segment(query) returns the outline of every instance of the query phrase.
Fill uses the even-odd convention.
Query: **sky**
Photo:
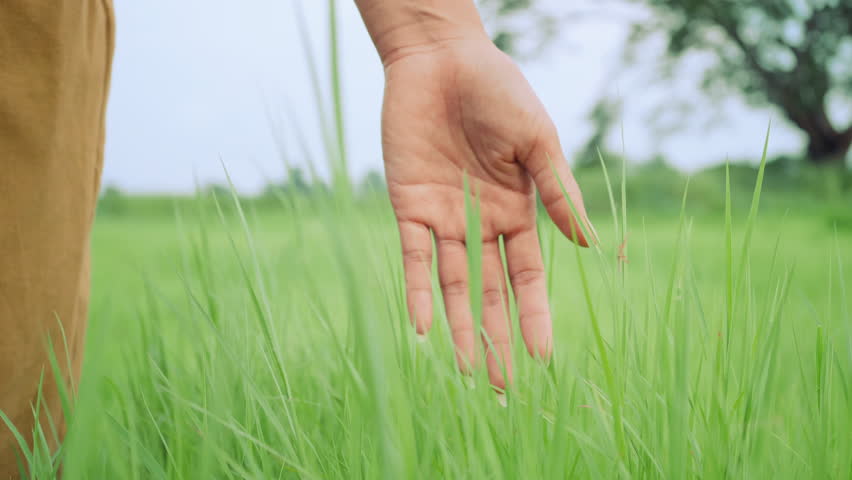
[[[328,98],[327,2],[318,0],[146,0],[116,0],[117,36],[107,128],[106,162],[102,184],[135,193],[186,193],[198,186],[226,182],[226,169],[238,189],[251,194],[284,177],[286,160],[299,167],[308,165],[299,141],[300,135],[315,159],[323,156],[312,85],[308,74],[306,51],[299,37],[294,4],[301,1],[323,90]],[[737,97],[709,100],[697,88],[706,57],[689,57],[672,83],[655,82],[656,61],[663,44],[652,42],[642,49],[636,69],[619,69],[621,50],[628,28],[620,15],[594,15],[561,27],[557,39],[539,54],[519,64],[553,118],[569,159],[584,145],[592,130],[585,117],[601,95],[622,100],[624,143],[617,131],[606,145],[640,162],[661,153],[676,167],[690,171],[730,158],[758,158],[768,123],[772,120],[771,153],[798,152],[804,139],[774,110],[748,108]],[[379,127],[383,80],[381,65],[352,0],[338,0],[345,123],[351,175],[357,177],[382,168]],[[686,119],[674,114],[678,102],[689,102],[696,107]],[[677,131],[660,139],[654,124],[677,124]],[[543,8],[558,13],[568,2],[543,0]],[[595,0],[575,0],[570,6],[593,5]]]

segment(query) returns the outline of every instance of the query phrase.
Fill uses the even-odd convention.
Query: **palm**
[[[383,125],[383,146],[390,197],[399,223],[405,263],[408,304],[419,333],[425,334],[431,324],[431,229],[436,241],[440,282],[461,368],[476,364],[475,339],[467,286],[463,177],[467,173],[480,201],[483,246],[483,325],[493,349],[488,349],[487,361],[492,382],[499,387],[505,387],[499,363],[500,359],[510,373],[509,332],[506,311],[506,288],[497,238],[504,236],[509,273],[519,305],[522,331],[530,353],[547,357],[551,348],[551,327],[535,221],[535,199],[534,176],[552,216],[566,235],[577,230],[550,166],[556,164],[566,186],[575,186],[561,156],[561,148],[549,117],[514,63],[488,43],[457,44],[452,48],[414,54],[388,65]],[[582,209],[579,193],[574,202]]]

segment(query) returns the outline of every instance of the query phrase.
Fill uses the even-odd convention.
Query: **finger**
[[[590,233],[594,241],[596,235],[586,213],[580,189],[564,157],[556,131],[554,127],[538,139],[526,158],[522,158],[521,162],[525,167],[538,188],[541,199],[551,218],[561,231],[565,235],[580,245],[586,247],[589,243],[586,233]],[[572,208],[572,204],[579,217],[575,218]],[[563,192],[563,186],[568,195],[567,199]]]
[[[504,390],[507,384],[511,384],[512,374],[511,351],[511,329],[509,313],[508,294],[505,279],[505,273],[497,241],[483,243],[483,259],[483,301],[482,322],[484,331],[483,342],[486,352],[486,363],[491,383],[496,388]]]
[[[537,358],[548,359],[552,351],[552,324],[547,295],[543,262],[536,228],[531,228],[514,234],[505,238],[505,245],[508,270],[518,309],[521,330],[527,349],[531,355]]]
[[[414,325],[418,334],[425,335],[431,327],[433,308],[431,281],[432,249],[432,243],[430,231],[425,225],[407,221],[400,221],[399,227],[403,259],[407,305],[411,321]]]
[[[474,337],[474,327],[469,298],[468,278],[466,248],[463,242],[458,240],[438,239],[437,244],[439,278],[448,320],[456,350],[456,359],[462,372],[470,374],[476,363]]]

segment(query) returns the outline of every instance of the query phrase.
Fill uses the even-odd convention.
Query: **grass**
[[[848,478],[852,470],[852,355],[852,328],[848,308],[850,232],[829,228],[819,215],[770,211],[763,217],[741,219],[734,210],[722,218],[640,212],[606,230],[605,210],[595,215],[602,241],[599,250],[577,250],[545,220],[541,224],[555,323],[556,357],[546,366],[527,357],[520,341],[514,348],[517,361],[516,384],[501,407],[481,370],[468,382],[457,372],[440,301],[434,329],[427,343],[417,342],[406,317],[398,245],[392,215],[384,199],[353,203],[329,202],[308,212],[283,198],[279,208],[235,208],[234,199],[221,198],[218,211],[207,199],[184,203],[175,217],[103,217],[94,229],[94,293],[86,361],[69,436],[61,454],[66,460],[65,478],[642,478]],[[39,478],[51,478],[55,461],[40,447],[31,455]]]
[[[514,305],[516,381],[501,406],[481,369],[468,380],[457,372],[442,305],[436,301],[436,321],[427,343],[417,341],[407,319],[397,232],[385,195],[353,201],[348,183],[334,0],[329,2],[331,101],[326,103],[306,31],[302,30],[334,190],[331,197],[310,198],[283,192],[261,203],[220,195],[193,200],[116,198],[123,210],[149,210],[145,215],[101,214],[94,230],[93,294],[84,371],[66,440],[59,453],[47,449],[51,432],[36,432],[37,444],[24,458],[35,478],[55,478],[58,462],[64,458],[64,479],[325,478],[841,478],[852,477],[852,318],[849,311],[851,221],[843,201],[823,205],[786,194],[765,199],[759,216],[753,175],[706,176],[690,183],[690,195],[658,206],[655,202],[683,194],[681,184],[656,174],[612,188],[606,171],[578,172],[602,241],[596,249],[578,250],[544,219],[540,224],[555,330],[555,355],[547,366],[528,357],[518,335]],[[470,234],[476,238],[476,204],[466,204]],[[479,260],[473,255],[471,284],[481,281]],[[749,181],[748,196],[736,184]]]

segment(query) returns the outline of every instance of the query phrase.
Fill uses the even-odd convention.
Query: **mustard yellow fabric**
[[[79,378],[86,321],[89,290],[89,240],[102,167],[105,113],[114,40],[114,24],[111,0],[0,0],[0,409],[29,437],[34,423],[31,405],[35,398],[40,377],[45,370],[45,401],[54,419],[61,419],[60,404],[47,356],[47,336],[51,337],[67,381]],[[0,480],[17,477],[16,449],[9,429],[0,421]],[[67,341],[71,365],[66,363],[60,321]]]

